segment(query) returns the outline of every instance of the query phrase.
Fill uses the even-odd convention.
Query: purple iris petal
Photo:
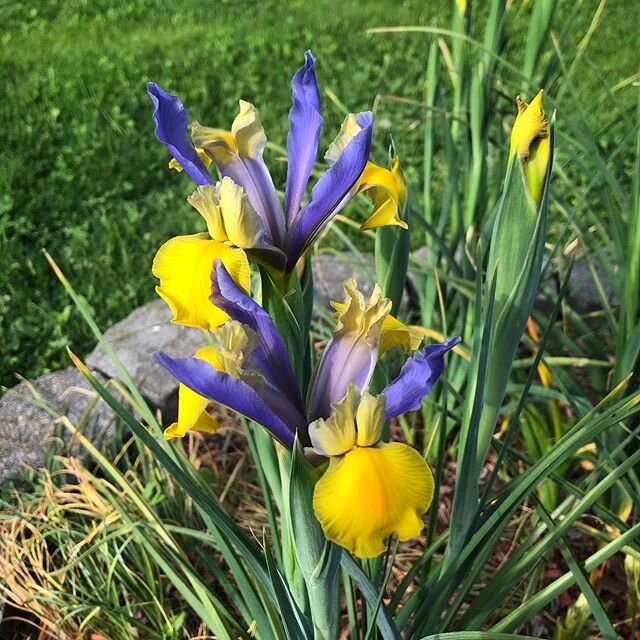
[[[388,419],[419,408],[423,397],[430,393],[435,382],[443,372],[444,366],[444,354],[451,349],[462,340],[458,337],[454,337],[440,344],[430,345],[415,354],[403,366],[398,377],[381,392],[386,396],[386,418]]]
[[[308,420],[312,421],[318,418],[326,418],[330,416],[332,403],[338,402],[345,396],[349,384],[354,384],[361,389],[367,389],[378,359],[378,348],[372,348],[366,339],[348,333],[333,338],[325,349],[311,381],[308,404]]]
[[[211,273],[212,289],[211,301],[218,307],[227,313],[231,318],[248,326],[258,334],[261,341],[251,355],[264,375],[299,408],[301,417],[303,406],[298,383],[291,366],[285,342],[268,313],[238,287],[229,274],[221,261],[217,260]]]
[[[290,226],[298,213],[316,157],[323,118],[321,114],[319,92],[315,75],[315,58],[309,50],[305,54],[305,63],[292,78],[292,100],[293,104],[289,113],[289,131],[287,141],[288,167],[285,195],[285,205],[287,224]]]
[[[223,372],[217,371],[212,365],[198,358],[187,358],[173,359],[161,352],[155,355],[159,362],[166,368],[183,384],[202,396],[231,408],[249,419],[261,424],[271,432],[273,436],[290,449],[293,445],[296,427],[305,426],[289,422],[289,416],[276,414],[263,397],[253,388],[246,383]]]
[[[366,166],[370,151],[373,122],[372,112],[364,112],[357,115],[356,119],[361,129],[348,144],[339,156],[334,164],[328,168],[315,185],[311,193],[310,200],[295,220],[287,235],[288,271],[292,270],[300,257],[312,243],[324,227],[349,200],[345,197],[357,182]]]
[[[159,141],[164,144],[183,169],[199,186],[215,182],[194,147],[187,134],[188,124],[188,113],[178,97],[166,92],[155,83],[151,82],[147,86],[147,91],[154,105],[154,112],[153,117],[156,124],[155,134]]]

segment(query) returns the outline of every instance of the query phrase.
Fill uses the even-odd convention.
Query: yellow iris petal
[[[380,286],[376,284],[370,297],[367,301],[358,288],[355,278],[349,278],[343,284],[345,295],[345,302],[338,306],[342,307],[337,312],[337,322],[334,335],[341,333],[351,333],[357,338],[362,337],[369,340],[378,340],[383,321],[388,316],[392,301],[383,297]]]
[[[236,184],[229,177],[225,177],[215,185],[207,185],[201,186],[188,198],[188,202],[201,214],[207,223],[210,238],[223,242],[228,241],[233,245],[245,249],[253,248],[263,243],[264,225],[258,214],[250,203],[246,194],[242,187]]]
[[[261,156],[267,141],[258,110],[250,103],[240,99],[240,110],[232,124],[231,131],[203,126],[198,123],[194,123],[191,128],[192,140],[195,146],[202,149],[222,167],[237,159],[256,159]]]
[[[536,203],[540,203],[544,186],[550,154],[551,144],[551,139],[548,134],[547,136],[539,140],[537,145],[532,148],[528,161],[525,166],[525,173],[530,194]]]
[[[356,443],[358,447],[371,447],[377,443],[381,439],[385,418],[386,399],[384,395],[374,396],[365,391],[362,395],[356,414],[357,433],[356,438]]]
[[[339,156],[344,150],[349,143],[362,129],[358,123],[355,114],[348,114],[342,124],[339,132],[328,148],[324,158],[330,164],[334,164]]]
[[[197,149],[202,149],[205,153],[211,163],[211,159],[206,153],[210,153],[215,156],[215,152],[217,148],[222,148],[235,153],[236,151],[236,144],[233,134],[229,131],[217,128],[203,126],[196,122],[191,127],[192,140]]]
[[[543,105],[543,90],[540,90],[530,104],[526,103],[518,95],[517,102],[518,114],[512,130],[510,155],[512,155],[517,151],[519,158],[524,161],[528,159],[532,145],[537,139],[547,137],[549,134],[548,122]]]
[[[350,384],[344,397],[338,402],[332,404],[330,417],[326,419],[318,419],[309,424],[309,436],[316,452],[327,457],[341,455],[352,449],[356,443],[356,429],[355,425],[356,405],[360,398],[360,391],[356,385]]]
[[[392,158],[392,166],[391,170],[379,166],[373,163],[368,162],[360,178],[358,185],[357,193],[367,192],[367,196],[372,201],[374,209],[372,215],[360,226],[361,230],[367,230],[383,226],[394,225],[407,229],[408,225],[400,216],[406,202],[406,184],[400,166],[399,158]]]
[[[152,269],[155,276],[160,279],[160,284],[155,290],[169,305],[173,314],[172,322],[203,329],[214,330],[229,318],[226,313],[214,305],[209,299],[211,291],[211,272],[216,259],[221,259],[232,278],[243,289],[248,292],[250,287],[250,270],[247,257],[242,249],[230,247],[219,241],[211,240],[206,233],[174,237],[163,245],[156,254]]]
[[[214,432],[220,427],[219,423],[206,412],[206,408],[209,403],[208,399],[201,396],[184,385],[180,383],[178,394],[178,420],[164,430],[164,437],[168,440],[175,437],[182,437],[190,430],[209,432]],[[198,350],[193,356],[209,363],[217,369],[220,369],[218,354],[214,348],[209,345]]]
[[[360,226],[361,230],[367,230],[383,226],[394,225],[407,229],[407,223],[400,218],[406,202],[406,184],[401,170],[399,158],[395,156],[392,160],[391,170],[382,167],[370,162],[366,166],[357,185],[356,193],[366,192],[374,207],[373,214]],[[354,114],[349,114],[344,120],[339,133],[327,150],[325,158],[329,164],[333,164],[351,141],[361,130]]]
[[[200,158],[203,162],[206,168],[208,168],[212,161],[212,160],[206,153],[204,149],[200,148],[195,148]],[[178,172],[182,172],[183,168],[182,167],[176,158],[172,158],[168,165],[170,169],[174,169]]]
[[[399,320],[389,314],[383,322],[381,330],[379,351],[380,349],[380,356],[390,349],[396,346],[401,346],[405,352],[416,350],[421,345],[423,338],[422,334],[414,329],[406,325]]]
[[[231,132],[234,138],[239,157],[254,158],[260,155],[266,145],[267,139],[260,118],[259,113],[254,105],[243,100],[239,100],[240,111],[232,124]]]
[[[256,347],[259,341],[256,333],[247,326],[237,321],[228,321],[218,329],[211,338],[215,346],[211,355],[213,364],[217,369],[237,378],[245,378],[248,373],[243,367],[247,357]]]
[[[430,469],[419,453],[407,445],[400,443],[392,443],[369,447],[359,447],[338,458],[331,458],[328,468],[316,485],[313,502],[314,510],[327,538],[361,557],[374,557],[385,551],[384,539],[395,532],[401,540],[407,540],[420,534],[423,527],[421,516],[428,508],[432,500],[434,483]]]

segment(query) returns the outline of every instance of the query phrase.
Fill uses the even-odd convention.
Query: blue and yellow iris
[[[314,492],[314,511],[327,537],[361,557],[372,557],[385,550],[384,540],[394,532],[403,540],[418,535],[422,528],[421,515],[429,508],[434,482],[425,460],[407,444],[382,442],[383,422],[419,407],[421,399],[428,394],[444,367],[444,355],[460,341],[456,338],[412,352],[397,378],[375,397],[367,391],[385,339],[386,347],[418,347],[417,337],[410,329],[389,315],[390,301],[382,297],[378,287],[367,300],[351,280],[345,282],[345,301],[334,305],[339,309],[336,327],[312,377],[307,403],[302,401],[298,385],[290,365],[284,341],[269,316],[236,283],[220,261],[212,273],[212,302],[231,317],[213,336],[214,345],[199,352],[193,358],[173,359],[161,354],[159,359],[181,382],[178,421],[165,432],[165,437],[183,436],[187,428],[209,430],[210,422],[202,416],[209,401],[219,402],[266,427],[283,445],[292,448],[296,437],[316,456],[328,458],[328,465]]]
[[[207,231],[171,239],[158,250],[152,270],[160,282],[156,290],[171,308],[174,322],[210,331],[210,343],[191,358],[172,359],[161,353],[158,360],[180,381],[178,419],[164,431],[166,439],[184,436],[189,430],[214,431],[220,426],[206,411],[209,401],[221,403],[265,427],[282,444],[291,449],[298,438],[311,457],[326,459],[327,467],[316,487],[312,506],[327,538],[361,557],[374,557],[385,549],[385,539],[395,532],[403,541],[421,533],[422,517],[432,501],[433,481],[428,465],[418,452],[403,443],[381,441],[384,422],[418,407],[443,371],[445,354],[458,342],[457,338],[418,350],[423,337],[389,314],[391,303],[377,286],[367,300],[352,279],[344,283],[345,301],[334,303],[336,326],[312,376],[306,400],[290,364],[286,344],[269,315],[250,297],[250,259],[267,267],[273,273],[289,275],[322,230],[357,193],[366,193],[374,207],[361,229],[391,225],[408,227],[403,218],[406,201],[406,186],[398,157],[392,158],[389,170],[368,161],[374,120],[370,112],[348,115],[325,156],[328,167],[310,190],[309,181],[316,160],[322,120],[314,57],[307,51],[304,65],[294,74],[287,146],[288,164],[284,203],[280,200],[262,155],[267,141],[256,106],[244,101],[229,131],[192,124],[190,139],[188,115],[180,100],[151,82],[147,88],[155,107],[156,135],[172,154],[171,167],[187,173],[198,186],[188,200],[203,218]],[[396,345],[412,353],[396,379],[375,396],[368,391],[379,356]],[[214,166],[218,180],[210,174]]]

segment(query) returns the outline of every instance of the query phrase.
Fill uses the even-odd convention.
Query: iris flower
[[[154,272],[161,282],[159,289],[174,311],[174,321],[188,324],[191,319],[182,309],[185,297],[198,298],[201,310],[193,326],[214,326],[211,316],[218,322],[225,316],[208,308],[209,275],[213,256],[221,259],[236,281],[246,290],[246,254],[277,272],[290,273],[321,231],[356,194],[366,191],[374,206],[372,214],[361,228],[368,229],[386,225],[406,226],[400,214],[405,202],[405,186],[398,160],[394,159],[391,171],[368,162],[373,126],[373,115],[369,111],[348,115],[325,156],[328,166],[312,188],[305,202],[305,195],[317,155],[322,121],[319,92],[315,72],[315,57],[307,51],[304,64],[292,78],[292,106],[289,113],[289,131],[287,139],[288,165],[283,207],[262,155],[267,141],[256,106],[241,99],[239,112],[229,131],[192,123],[190,139],[188,113],[178,97],[167,92],[154,83],[149,83],[148,92],[154,104],[155,134],[173,156],[170,166],[186,172],[195,182],[198,188],[188,201],[207,219],[208,233],[171,239],[159,252],[154,265]],[[207,212],[226,189],[226,206],[222,207],[222,222],[212,223]],[[243,213],[239,219],[224,213],[234,209]],[[216,169],[219,182],[209,172],[210,165]],[[206,262],[210,268],[205,275]]]
[[[421,349],[408,359],[397,378],[375,397],[368,392],[373,372],[383,349],[412,343],[407,328],[396,320],[389,321],[391,304],[376,287],[367,301],[351,279],[344,284],[345,301],[338,306],[337,326],[315,369],[305,402],[291,367],[285,343],[269,315],[237,285],[221,261],[217,261],[211,276],[213,304],[232,318],[214,334],[214,345],[190,358],[173,359],[161,353],[157,359],[182,383],[178,422],[170,427],[167,436],[182,435],[190,428],[215,428],[209,419],[201,417],[209,400],[221,403],[265,427],[284,447],[293,448],[296,437],[312,456],[328,460],[328,466],[315,488],[314,511],[327,537],[361,557],[373,557],[385,550],[384,539],[396,532],[402,541],[418,535],[422,529],[421,516],[431,504],[433,485],[431,471],[420,454],[404,443],[386,443],[381,440],[384,421],[417,409],[444,369],[444,355],[459,342],[459,337]]]

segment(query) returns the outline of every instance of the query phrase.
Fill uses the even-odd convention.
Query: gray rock
[[[326,253],[312,256],[312,262],[314,282],[314,299],[316,312],[322,314],[330,310],[329,302],[333,300],[341,301],[344,297],[343,282],[347,279],[353,277],[357,280],[360,289],[365,296],[371,295],[376,279],[374,255],[368,254],[357,254],[350,251],[332,254]],[[401,311],[407,308],[408,302],[408,296],[405,290],[401,307]]]
[[[588,262],[586,258],[580,257],[575,260],[567,287],[566,301],[577,313],[582,314],[603,309],[603,303]],[[555,258],[550,265],[546,256],[544,259],[542,280],[535,301],[535,308],[546,313],[550,312],[559,293],[564,275],[568,267],[569,261],[565,258]],[[422,247],[413,253],[408,276],[411,287],[416,288],[423,287],[427,278],[431,277],[429,264],[427,259],[428,253],[426,247]],[[601,284],[605,297],[613,308],[619,308],[619,300],[606,271],[598,261],[594,260],[594,267]],[[619,268],[613,265],[613,273],[617,275]]]
[[[370,295],[373,289],[375,278],[375,265],[373,256],[369,254],[357,254],[350,252],[331,254],[320,254],[312,256],[312,262],[314,285],[314,301],[317,309],[329,309],[329,303],[333,300],[340,300],[344,299],[343,283],[347,278],[355,277],[361,290],[366,295]]]
[[[597,287],[587,259],[582,257],[575,260],[570,277],[567,292],[568,301],[575,311],[581,314],[603,309],[603,302]],[[605,297],[613,308],[619,308],[619,301],[612,284],[605,270],[598,261],[594,260],[594,268],[602,287]],[[614,264],[613,272],[617,274],[619,270]]]
[[[115,418],[110,408],[101,400],[79,372],[74,367],[43,376],[31,382],[22,382],[5,393],[0,400],[0,482],[12,476],[24,465],[41,466],[45,460],[45,444],[50,432],[61,416],[67,416],[73,425],[82,428],[82,432],[99,446],[104,439],[110,437]]]
[[[171,312],[164,300],[158,299],[137,309],[124,319],[116,324],[105,333],[105,338],[152,409],[161,411],[163,422],[167,423],[177,416],[177,394],[178,384],[174,377],[155,360],[154,354],[162,350],[172,357],[192,356],[197,349],[207,343],[201,330],[170,324]],[[112,361],[99,344],[86,358],[86,364],[91,370],[99,372],[107,378],[121,379],[121,377]]]

